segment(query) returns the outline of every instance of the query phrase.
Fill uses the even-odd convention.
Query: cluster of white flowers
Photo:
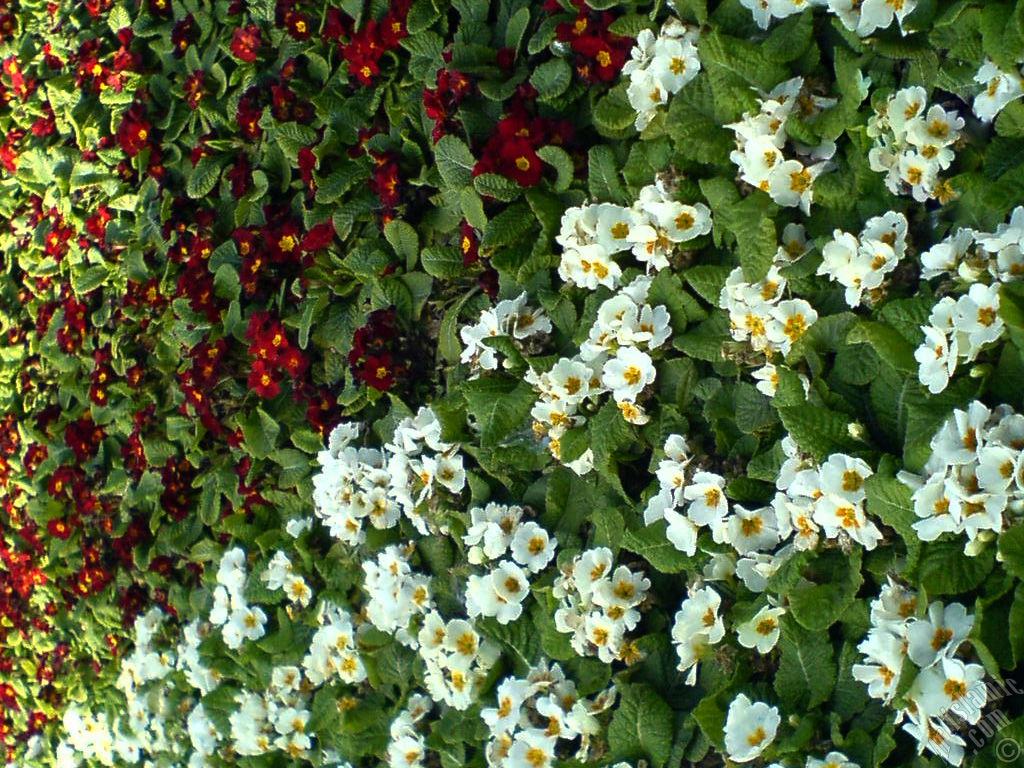
[[[635,126],[638,131],[645,129],[655,117],[659,106],[667,103],[669,95],[677,93],[696,76],[700,69],[700,62],[697,53],[698,30],[683,24],[679,19],[670,18],[663,25],[657,38],[650,29],[644,29],[637,35],[636,44],[631,52],[631,60],[623,65],[622,74],[630,79],[627,96],[631,105],[636,112]]]
[[[246,640],[257,640],[265,634],[266,615],[260,607],[248,605],[243,593],[248,576],[246,565],[246,554],[241,548],[236,547],[224,553],[219,565],[217,575],[217,586],[214,592],[214,604],[209,616],[210,623],[217,627],[223,627],[222,633],[225,644],[229,649],[238,650]]]
[[[999,224],[995,232],[987,233],[960,227],[945,239],[921,254],[922,278],[929,279],[949,274],[969,284],[976,282],[987,274],[995,281],[1008,282],[1024,278],[1024,206],[1018,206],[1013,210],[1009,222]]]
[[[800,13],[811,7],[826,7],[831,12],[837,15],[845,27],[862,37],[869,35],[879,29],[889,28],[894,19],[898,22],[902,34],[902,21],[916,8],[917,0],[740,0],[741,4],[752,11],[755,22],[763,29],[767,29],[773,17],[783,18]]]
[[[378,553],[376,559],[368,559],[361,564],[365,575],[363,589],[369,599],[364,608],[367,621],[383,632],[394,635],[400,643],[415,649],[419,643],[416,638],[409,630],[409,626],[414,617],[430,610],[433,606],[429,588],[429,578],[412,570],[407,558],[413,550],[412,546],[390,545]]]
[[[834,155],[836,148],[834,141],[826,140],[816,147],[810,147],[791,141],[786,129],[786,121],[795,109],[798,116],[806,119],[835,104],[836,100],[801,94],[804,82],[802,77],[797,77],[780,84],[759,99],[760,109],[758,113],[744,113],[741,122],[725,125],[735,133],[737,149],[730,153],[730,159],[739,167],[741,180],[769,194],[773,201],[782,206],[792,207],[799,206],[805,214],[809,214],[812,201],[812,187],[814,179],[831,168],[830,158]],[[807,163],[792,157],[787,160],[783,152],[788,142],[792,148],[791,152],[806,158]]]
[[[470,548],[468,558],[473,565],[498,560],[483,574],[470,574],[466,590],[466,609],[470,617],[483,616],[493,617],[503,625],[517,619],[523,612],[523,601],[530,593],[530,578],[548,566],[554,556],[557,543],[542,526],[534,521],[522,521],[523,509],[516,505],[505,505],[492,502],[481,508],[477,507],[470,510],[470,525],[462,540]]]
[[[403,512],[420,533],[425,535],[431,532],[419,506],[435,498],[440,489],[456,495],[465,488],[466,476],[458,446],[441,440],[441,424],[431,409],[423,406],[415,416],[402,419],[396,427],[393,438],[383,449],[351,446],[351,442],[359,435],[360,425],[352,423],[339,424],[330,435],[328,449],[317,454],[321,469],[313,479],[313,497],[316,515],[327,527],[332,537],[356,546],[365,540],[364,521],[379,529],[390,528],[397,524]]]
[[[973,110],[976,117],[985,122],[991,122],[1005,106],[1024,95],[1024,70],[1007,72],[1003,70],[986,57],[973,79],[985,88],[973,99]]]
[[[560,457],[560,439],[569,428],[583,424],[585,420],[579,409],[585,401],[595,401],[603,394],[611,392],[625,420],[634,424],[645,424],[649,418],[636,401],[642,390],[655,380],[656,372],[649,352],[664,345],[671,335],[670,316],[663,305],[653,307],[645,302],[652,278],[639,276],[600,306],[597,317],[577,355],[561,359],[547,372],[527,371],[526,380],[539,390],[540,396],[531,412],[535,433],[549,437],[549,449],[556,458]],[[573,466],[581,475],[592,468],[592,451],[589,456]]]
[[[596,716],[610,708],[616,700],[616,691],[613,685],[589,699],[579,696],[574,681],[566,677],[560,665],[543,660],[529,670],[525,678],[506,677],[496,688],[497,707],[482,708],[480,715],[491,731],[485,754],[490,768],[549,768],[556,759],[555,750],[559,740],[571,741],[579,737],[580,745],[573,759],[586,762],[592,737],[601,731]],[[629,768],[625,763],[619,763],[611,768]]]
[[[945,390],[960,360],[972,362],[985,346],[999,339],[1006,328],[999,314],[999,286],[974,283],[966,294],[957,299],[946,295],[933,307],[926,326],[920,326],[926,338],[915,351],[915,359],[919,363],[918,376],[920,381],[933,395]]]
[[[914,511],[920,519],[913,526],[922,541],[932,541],[944,533],[966,534],[969,540],[965,552],[973,555],[1004,528],[1003,513],[1009,511],[1019,516],[1024,509],[1024,417],[1005,404],[992,411],[976,400],[964,411],[956,409],[930,442],[931,454],[920,475],[901,470],[897,477],[913,490]]]
[[[139,735],[122,732],[120,720],[112,727],[106,714],[102,712],[94,714],[80,711],[77,706],[71,705],[64,713],[62,723],[66,738],[60,742],[57,752],[58,766],[77,766],[82,758],[95,761],[104,766],[113,766],[115,758],[122,761],[134,763],[139,759]]]
[[[561,230],[555,241],[563,248],[558,273],[563,280],[593,291],[600,285],[613,290],[621,283],[622,270],[612,257],[622,251],[631,251],[636,260],[644,264],[647,272],[660,270],[669,266],[669,257],[676,245],[708,233],[711,229],[711,211],[705,204],[687,205],[676,200],[660,178],[656,183],[642,188],[637,201],[629,208],[609,203],[592,204],[567,209],[561,218]]]
[[[554,615],[554,625],[559,632],[571,634],[571,646],[581,656],[596,655],[605,663],[628,656],[636,651],[626,639],[626,633],[635,628],[640,618],[639,607],[646,598],[650,583],[642,572],[633,573],[625,564],[613,569],[614,559],[612,551],[605,547],[598,547],[578,554],[556,579],[551,594],[561,602]]]
[[[805,768],[861,768],[858,764],[852,761],[843,753],[837,751],[833,751],[828,753],[821,759],[808,756],[805,763]],[[771,763],[767,768],[788,768],[783,763]]]
[[[336,676],[344,682],[354,684],[362,682],[366,677],[366,671],[356,646],[356,634],[351,615],[344,609],[326,601],[319,604],[317,617],[319,625],[311,640],[309,649],[302,662],[302,667],[308,680],[312,685],[319,686]]]
[[[726,479],[718,474],[702,470],[690,471],[691,457],[685,439],[679,435],[670,435],[664,447],[666,458],[660,462],[657,473],[661,489],[649,501],[643,515],[647,525],[663,518],[667,521],[666,535],[676,548],[690,556],[696,553],[700,528],[708,527],[716,543],[729,545],[754,568],[759,555],[770,551],[782,542],[789,542],[797,550],[814,549],[822,532],[828,539],[848,538],[871,550],[882,539],[881,531],[866,517],[864,481],[874,473],[863,460],[840,454],[833,454],[820,466],[799,455],[795,443],[787,435],[782,444],[788,455],[776,482],[777,492],[771,505],[752,510],[728,502],[725,493]],[[746,573],[744,580],[753,591],[763,591],[750,586],[761,581]],[[746,572],[749,566],[745,563],[739,570]]]
[[[205,695],[216,688],[221,679],[220,673],[207,668],[202,662],[199,649],[201,643],[209,633],[209,625],[200,622],[199,618],[195,618],[183,628],[183,637],[177,648],[177,660],[176,669],[183,672],[186,680],[190,686],[198,691],[200,695]]]
[[[746,695],[741,693],[730,703],[724,727],[724,741],[726,753],[730,760],[740,763],[753,761],[774,741],[781,719],[778,708],[762,702],[752,702]]]
[[[311,715],[308,706],[311,687],[303,678],[300,670],[293,666],[283,666],[273,669],[270,686],[263,694],[245,690],[239,691],[234,700],[240,707],[229,716],[233,751],[241,755],[255,756],[279,749],[293,758],[308,757],[312,742],[305,729]]]
[[[821,466],[799,453],[796,445],[788,435],[782,444],[787,456],[776,480],[777,492],[772,503],[784,539],[792,534],[794,547],[799,550],[813,549],[817,544],[821,533],[828,539],[840,538],[856,542],[868,550],[874,549],[882,538],[882,534],[873,522],[866,517],[864,505],[866,497],[865,481],[875,473],[864,460],[839,453],[831,454]]]
[[[787,281],[778,271],[790,260],[788,250],[780,248],[772,265],[763,279],[754,283],[746,281],[741,267],[736,267],[729,275],[719,295],[719,306],[729,312],[730,334],[735,341],[748,342],[757,351],[789,353],[793,345],[818,318],[818,314],[808,302],[802,299],[782,299]],[[769,382],[765,394],[774,394],[776,381],[774,366],[770,365],[755,377]],[[799,232],[791,230],[787,233],[796,242],[802,235],[802,228]]]
[[[936,104],[927,109],[927,93],[923,87],[915,86],[899,90],[890,97],[882,109],[868,120],[867,135],[874,139],[874,145],[868,152],[869,165],[872,170],[886,174],[886,186],[893,195],[910,193],[920,203],[934,198],[943,201],[949,196],[948,183],[939,181],[939,173],[949,167],[955,156],[952,146],[960,138],[964,120],[954,111],[948,112],[941,106]]]
[[[261,577],[269,589],[274,590],[282,589],[291,603],[304,607],[308,606],[313,596],[312,591],[301,575],[295,575],[292,563],[284,551],[277,551],[264,571]]]
[[[893,271],[905,254],[908,223],[903,213],[890,212],[869,219],[858,237],[838,229],[834,230],[833,239],[822,248],[823,260],[817,271],[817,275],[826,275],[833,282],[837,282],[845,288],[845,301],[851,307],[860,306],[865,290],[870,298],[876,295],[887,275]]]
[[[133,626],[135,641],[132,653],[122,659],[116,687],[125,695],[126,711],[112,721],[105,712],[94,713],[80,710],[75,704],[65,710],[62,720],[64,735],[56,750],[57,765],[61,768],[77,766],[83,760],[94,760],[103,766],[114,766],[115,760],[133,764],[138,762],[143,751],[150,752],[162,751],[170,747],[167,731],[167,719],[170,713],[166,698],[161,692],[143,693],[141,688],[149,683],[162,680],[175,670],[174,654],[154,646],[153,641],[164,620],[164,615],[159,608],[153,607],[145,614],[136,618]]]
[[[422,721],[432,708],[433,704],[429,698],[420,694],[410,696],[408,706],[394,718],[389,728],[389,742],[386,752],[386,757],[389,768],[423,768],[427,750],[426,738],[417,729],[417,724]]]
[[[427,614],[418,635],[419,653],[426,665],[425,684],[431,698],[459,710],[464,710],[472,704],[489,671],[500,655],[500,648],[494,643],[479,636],[472,624],[462,619],[453,619],[446,622],[438,612],[432,611]]]
[[[484,343],[489,339],[508,337],[520,342],[536,335],[550,334],[553,326],[541,308],[531,308],[526,305],[527,295],[524,291],[516,299],[499,301],[494,307],[483,310],[476,324],[464,326],[459,332],[464,345],[459,361],[471,365],[473,372],[471,378],[475,378],[481,370],[497,370],[499,362],[498,350]]]
[[[688,598],[684,599],[679,610],[675,615],[671,636],[679,658],[678,670],[685,671],[690,670],[685,683],[694,686],[697,682],[698,664],[706,655],[710,647],[718,643],[724,638],[725,632],[724,624],[719,612],[721,601],[719,594],[710,587],[695,586],[690,589]]]
[[[974,620],[960,603],[930,603],[923,617],[919,616],[916,594],[891,580],[882,587],[879,597],[871,603],[871,627],[866,638],[857,647],[865,657],[865,663],[853,665],[852,676],[867,685],[870,696],[891,705],[895,697],[904,660],[908,658],[920,670],[904,697],[908,707],[898,710],[896,722],[903,722],[903,729],[918,740],[918,752],[931,751],[955,766],[963,760],[965,742],[950,729],[953,714],[972,725],[977,723],[988,696],[981,665],[965,663],[956,657],[956,653],[971,631]]]

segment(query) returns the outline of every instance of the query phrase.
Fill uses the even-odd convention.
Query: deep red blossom
[[[130,157],[137,155],[142,148],[146,146],[150,138],[150,123],[134,115],[129,111],[123,117],[117,131],[117,141],[122,150]]]
[[[296,40],[301,41],[308,40],[311,34],[310,22],[305,15],[296,12],[292,12],[287,15],[286,21],[286,25],[289,35]]]
[[[230,48],[232,55],[244,62],[251,63],[255,62],[257,55],[262,44],[261,32],[259,27],[254,24],[250,24],[242,28],[236,28],[233,32]]]
[[[460,225],[459,250],[462,255],[463,265],[467,267],[477,262],[479,257],[478,248],[478,239],[474,229],[468,222],[464,221]]]
[[[47,521],[47,529],[51,536],[63,540],[68,539],[71,533],[71,526],[63,519],[56,518]]]
[[[177,23],[172,30],[171,37],[172,44],[174,48],[174,55],[179,58],[183,57],[189,45],[195,44],[198,40],[200,35],[200,29],[193,15],[189,13]]]
[[[231,186],[231,194],[237,201],[253,188],[253,170],[245,153],[240,152],[234,164],[225,174],[229,181]]]
[[[256,360],[252,365],[247,382],[249,387],[261,398],[268,399],[275,397],[280,391],[279,385],[280,373],[262,360]]]
[[[385,352],[378,356],[371,356],[367,358],[360,369],[354,374],[355,378],[370,387],[382,391],[390,389],[394,382],[394,377],[391,367],[391,355]]]
[[[314,252],[326,248],[332,243],[335,232],[332,221],[329,218],[326,222],[313,226],[302,239],[301,244],[301,249],[306,252]]]

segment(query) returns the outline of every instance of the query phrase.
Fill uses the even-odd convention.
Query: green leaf
[[[412,268],[415,264],[419,249],[419,239],[416,230],[407,222],[396,219],[387,223],[384,228],[385,237],[398,256],[406,260],[407,268]]]
[[[672,710],[653,688],[645,684],[633,684],[621,687],[620,702],[608,727],[608,741],[612,757],[617,760],[629,760],[647,758],[654,768],[662,768],[668,759],[672,743]]]
[[[546,163],[555,168],[557,175],[553,188],[559,192],[567,190],[574,179],[574,166],[571,158],[562,148],[552,145],[547,145],[536,150],[537,155]]]
[[[613,202],[625,205],[625,193],[619,178],[614,156],[610,147],[603,145],[598,145],[591,148],[588,157],[589,179],[589,188],[591,196],[602,202]]]
[[[848,556],[836,550],[824,552],[808,564],[816,581],[811,581],[802,577],[789,592],[789,609],[794,619],[803,627],[810,630],[825,630],[837,621],[854,599],[863,579],[861,571],[862,550],[856,547]]]
[[[924,543],[919,566],[920,582],[930,597],[945,595],[954,595],[969,591],[980,585],[992,570],[994,565],[994,553],[990,548],[973,557],[963,554],[964,540],[938,541]]]
[[[530,385],[525,382],[498,377],[487,377],[468,382],[464,385],[463,389],[469,412],[475,418],[481,429],[481,445],[485,447],[493,447],[523,423],[536,400],[536,395]]]
[[[752,283],[763,279],[772,265],[778,248],[778,242],[774,222],[769,218],[765,217],[758,220],[753,230],[745,229],[737,232],[737,245],[741,264],[745,278]]]
[[[593,122],[599,133],[610,138],[619,138],[624,130],[632,133],[637,113],[628,100],[625,87],[615,87],[596,102],[593,111]]]
[[[667,525],[663,519],[649,525],[634,531],[626,531],[621,544],[623,548],[639,555],[649,562],[654,569],[662,573],[676,573],[696,570],[695,561],[679,550],[666,537]]]
[[[105,264],[97,264],[88,267],[84,270],[78,271],[72,273],[72,288],[76,295],[81,296],[104,285],[110,277],[110,269]]]
[[[208,194],[214,187],[220,174],[221,164],[219,159],[211,155],[201,157],[189,175],[186,187],[186,194],[193,199],[201,198]]]
[[[688,268],[684,274],[684,278],[698,295],[711,305],[717,307],[721,291],[731,271],[731,267],[714,265],[700,265]]]
[[[432,246],[423,250],[420,256],[422,267],[427,274],[437,278],[449,278],[459,276],[465,273],[462,256],[456,246]]]
[[[736,426],[745,433],[749,434],[776,424],[778,420],[776,413],[767,397],[749,383],[743,382],[736,386],[734,397]]]
[[[452,134],[446,134],[434,146],[434,152],[438,170],[445,184],[453,188],[462,188],[470,185],[473,180],[472,173],[476,160],[464,142]]]
[[[498,248],[510,245],[527,236],[536,233],[535,226],[535,217],[530,207],[522,201],[509,206],[503,211],[488,221],[479,244],[485,248]]]
[[[536,67],[530,78],[530,82],[538,93],[537,99],[544,102],[560,95],[566,91],[572,79],[572,71],[570,65],[565,59],[555,58]]]
[[[831,695],[836,674],[832,645],[825,631],[809,631],[783,616],[779,641],[780,657],[779,668],[775,675],[774,686],[776,693],[792,708],[805,711],[827,701]]]
[[[884,324],[865,320],[860,320],[852,327],[847,336],[847,342],[852,344],[867,342],[874,348],[880,358],[898,370],[907,373],[916,373],[918,368],[914,355],[914,347],[894,329]]]
[[[869,516],[877,517],[882,523],[896,530],[905,543],[908,554],[907,562],[903,565],[903,570],[912,569],[918,560],[921,549],[921,541],[912,526],[917,519],[913,506],[910,488],[891,475],[883,475],[881,464],[878,471],[865,481],[864,487],[866,494],[866,511]]]
[[[473,178],[473,185],[478,194],[489,196],[501,202],[511,202],[515,200],[521,195],[523,188],[515,181],[495,173],[484,173]]]
[[[578,475],[564,467],[556,467],[548,479],[545,495],[545,511],[540,520],[544,527],[558,534],[576,534],[597,503],[597,494],[592,481]]]
[[[261,408],[256,408],[255,411],[249,413],[244,419],[240,419],[240,425],[246,445],[250,450],[255,458],[261,459],[267,457],[275,447],[276,440],[280,432],[280,425]]]
[[[998,546],[999,558],[1004,568],[1018,578],[1024,579],[1024,525],[1016,524],[1011,526],[1000,534],[998,540]]]
[[[505,47],[510,48],[514,51],[518,51],[525,33],[530,21],[530,11],[529,7],[521,7],[508,20],[505,30]]]
[[[358,184],[362,182],[368,175],[364,166],[351,161],[344,161],[327,176],[319,180],[316,186],[316,192],[315,199],[317,203],[328,205],[336,202]]]
[[[810,453],[819,461],[836,452],[846,452],[865,447],[853,438],[849,430],[852,423],[848,417],[823,407],[787,406],[778,409],[779,416],[785,428],[801,448]]]

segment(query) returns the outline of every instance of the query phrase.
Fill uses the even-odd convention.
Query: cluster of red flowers
[[[394,310],[376,310],[368,316],[366,323],[355,331],[351,348],[348,354],[348,362],[355,380],[380,391],[385,391],[391,388],[397,379],[404,379],[408,374],[408,363],[404,361],[398,346],[398,334],[395,324]]]
[[[423,89],[422,93],[425,115],[433,121],[432,139],[435,144],[445,134],[459,131],[456,114],[462,100],[472,91],[472,86],[467,76],[453,69],[443,67],[436,70],[435,89]],[[447,50],[444,55],[446,62],[450,61],[451,53]]]
[[[299,276],[303,270],[312,264],[312,253],[327,247],[332,242],[334,235],[333,224],[329,221],[311,228],[302,236],[299,223],[294,220],[287,209],[267,205],[264,209],[265,224],[260,227],[236,228],[231,235],[242,258],[240,278],[242,288],[246,295],[252,297],[263,294],[274,294],[283,281]]]
[[[181,237],[175,247],[170,250],[170,256],[176,260],[184,260],[184,268],[177,279],[177,294],[188,298],[190,307],[194,312],[203,313],[210,322],[214,322],[220,318],[220,311],[214,290],[214,277],[208,268],[209,258],[213,249],[212,244],[208,238],[190,234],[186,237]]]
[[[126,156],[131,157],[135,156],[152,141],[151,136],[152,127],[145,117],[145,105],[137,100],[123,115],[120,123],[116,132],[116,138],[119,145]]]
[[[86,315],[87,308],[85,304],[74,297],[68,289],[65,299],[57,305],[63,309],[63,326],[57,330],[56,338],[59,348],[66,353],[73,353],[81,347],[85,335]],[[46,327],[42,330],[45,334]]]
[[[195,470],[186,459],[169,458],[160,469],[160,474],[164,490],[161,495],[160,500],[162,509],[176,522],[183,520],[189,515],[193,508],[192,489],[192,482],[195,476]]]
[[[248,385],[262,398],[269,399],[278,395],[280,391],[279,383],[286,374],[293,380],[298,380],[309,365],[308,359],[296,347],[290,346],[280,320],[271,316],[266,310],[252,314],[244,337],[251,342],[248,351],[252,361],[248,378]]]
[[[108,344],[92,353],[95,366],[90,375],[90,387],[88,396],[90,401],[100,406],[108,405],[107,390],[114,377],[114,373],[110,366],[112,355],[110,345]]]
[[[338,24],[336,30],[340,35],[348,32],[349,40],[347,44],[339,43],[339,54],[342,60],[347,62],[349,74],[355,77],[358,82],[365,86],[372,85],[374,79],[380,72],[379,63],[384,54],[398,47],[399,41],[407,36],[406,20],[411,0],[393,0],[388,11],[380,20],[370,19],[362,29],[358,31],[347,31],[343,22]]]
[[[398,157],[397,153],[392,151],[380,152],[371,151],[370,154],[374,161],[375,165],[369,185],[370,189],[378,196],[384,208],[384,221],[390,220],[393,215],[393,210],[400,202]]]
[[[94,458],[104,437],[104,429],[93,422],[91,415],[87,414],[68,423],[64,431],[64,437],[67,447],[71,449],[77,462],[84,463]]]
[[[533,186],[540,183],[545,165],[536,152],[539,147],[549,145],[566,146],[572,141],[574,133],[573,127],[568,121],[532,116],[527,106],[528,98],[522,97],[514,100],[506,116],[497,123],[493,133],[479,153],[479,159],[473,169],[474,176],[484,173],[496,173],[518,182],[521,186]]]
[[[612,81],[619,73],[629,55],[634,42],[632,38],[613,33],[608,29],[616,17],[612,12],[590,9],[583,0],[571,0],[578,11],[574,21],[560,23],[556,27],[556,40],[569,44],[574,53],[574,68],[580,79],[587,83]],[[550,13],[561,13],[565,10],[557,0],[545,0],[544,9]]]
[[[244,62],[249,63],[254,63],[262,44],[261,30],[256,24],[249,24],[243,27],[234,28],[230,49],[233,56]]]

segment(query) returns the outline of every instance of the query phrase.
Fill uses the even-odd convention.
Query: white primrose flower
[[[940,602],[929,604],[926,619],[914,619],[907,625],[906,634],[908,644],[907,653],[912,661],[920,667],[927,667],[943,657],[951,657],[967,637],[973,625],[973,616],[968,616],[965,607],[958,603],[952,603],[947,606]]]
[[[244,640],[257,640],[265,634],[264,626],[267,620],[266,614],[258,607],[242,606],[233,610],[227,623],[222,630],[225,646],[233,650],[240,648]]]
[[[860,768],[860,766],[852,761],[843,753],[836,751],[831,751],[823,759],[819,759],[808,756],[805,768]]]
[[[725,632],[724,624],[718,613],[721,601],[719,596],[710,586],[691,590],[690,596],[684,600],[675,616],[672,631],[672,637],[679,659],[678,670],[689,672],[685,682],[689,685],[696,685],[698,664],[705,656],[709,648],[723,639]]]
[[[768,653],[778,642],[780,635],[780,618],[786,613],[785,608],[765,606],[750,619],[737,627],[738,641],[743,647],[756,649],[762,655]]]
[[[802,299],[782,301],[771,309],[769,322],[765,327],[765,334],[768,340],[777,346],[783,355],[788,355],[794,343],[800,339],[811,325],[818,320],[818,314],[809,303]]]
[[[655,370],[650,356],[634,347],[621,347],[616,353],[615,357],[605,363],[602,373],[602,384],[612,390],[616,402],[633,402],[639,393],[655,380]]]
[[[926,340],[915,351],[915,359],[919,365],[918,376],[921,383],[933,394],[937,394],[945,390],[956,368],[959,349],[956,334],[947,337],[943,329],[926,326],[920,326]]]
[[[987,700],[987,690],[984,682],[985,672],[983,667],[977,664],[966,664],[958,659],[943,657],[935,664],[920,671],[914,685],[916,695],[914,701],[926,716],[939,717],[948,711],[952,711],[971,724],[976,724],[981,719],[982,709]]]
[[[549,536],[546,530],[535,522],[530,521],[520,525],[516,531],[511,543],[511,553],[514,560],[532,573],[536,573],[544,569],[554,556],[554,552],[557,542]]]
[[[974,81],[984,86],[983,90],[974,97],[973,104],[973,110],[976,117],[985,122],[991,122],[1006,105],[1024,95],[1024,84],[1019,72],[1005,72],[986,57],[975,76]]]
[[[746,695],[741,693],[730,703],[724,728],[725,747],[728,758],[739,763],[750,762],[763,752],[774,739],[781,720],[778,709],[763,702],[752,702]]]
[[[918,753],[922,754],[926,750],[940,756],[947,762],[955,766],[959,766],[963,760],[966,743],[961,737],[957,736],[941,718],[931,718],[911,717],[907,722],[903,723],[903,730],[918,740]]]

